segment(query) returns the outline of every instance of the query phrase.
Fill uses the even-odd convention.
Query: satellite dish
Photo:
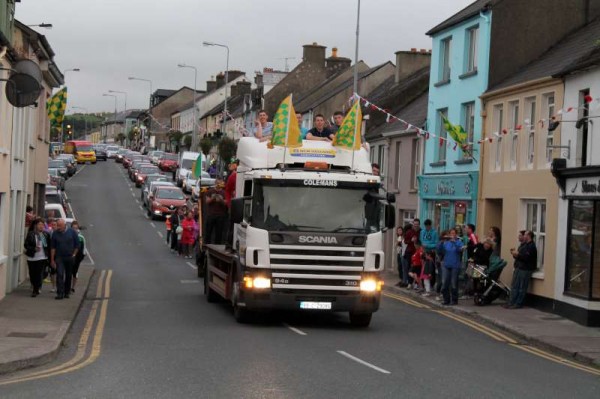
[[[34,62],[30,60],[21,60],[14,65],[12,69],[13,71],[7,81],[5,92],[9,103],[15,107],[21,108],[35,104],[40,95],[42,88],[42,73],[38,65]]]

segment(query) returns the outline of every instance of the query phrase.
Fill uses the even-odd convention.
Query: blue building
[[[478,97],[487,89],[490,52],[491,10],[473,10],[472,15],[461,18],[453,17],[434,28],[428,33],[433,39],[428,108],[428,130],[437,136],[432,136],[426,141],[424,161],[424,174],[419,176],[420,218],[433,220],[435,226],[443,230],[458,224],[475,223],[476,219],[479,170],[479,145],[481,126],[481,104]],[[443,118],[447,118],[452,123],[461,125],[468,134],[468,142],[474,144],[464,151],[451,140],[443,126]]]

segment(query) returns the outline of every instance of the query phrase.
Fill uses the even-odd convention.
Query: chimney
[[[225,81],[225,77],[224,73],[221,72],[217,75],[216,80],[216,88],[218,89],[224,86]]]
[[[228,73],[228,82],[231,82],[241,76],[245,76],[245,72],[237,70],[230,70]]]
[[[244,95],[252,93],[251,92],[251,82],[243,81],[237,83],[238,90],[238,94],[240,95]]]
[[[231,97],[236,96],[239,94],[239,87],[236,83],[236,85],[231,85],[230,87],[229,94]]]
[[[263,85],[263,74],[259,72],[256,72],[255,78],[254,81],[257,87],[262,87]]]
[[[312,44],[303,46],[303,62],[316,63],[324,66],[325,60],[325,53],[326,47],[319,45],[315,42]]]
[[[207,81],[206,84],[206,92],[209,93],[215,90],[217,85],[216,81],[215,81],[213,76],[211,76],[211,80]]]
[[[346,69],[351,66],[351,60],[347,58],[343,57],[338,57],[338,50],[337,46],[332,48],[332,53],[330,57],[326,59],[327,78],[334,75],[338,72]]]
[[[396,56],[395,84],[421,69],[430,65],[431,53],[425,49],[417,50],[417,48],[413,48],[409,51],[399,51],[395,53]]]

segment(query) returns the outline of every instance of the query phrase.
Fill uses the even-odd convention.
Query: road
[[[86,228],[84,232],[97,270],[94,281],[61,357],[41,370],[28,370],[12,376],[16,382],[0,386],[0,398],[74,397],[97,398],[386,398],[412,397],[545,398],[600,398],[600,376],[554,362],[510,344],[510,338],[487,330],[478,330],[443,313],[386,296],[369,329],[351,329],[346,315],[276,314],[252,325],[237,324],[226,304],[207,304],[202,294],[202,285],[190,263],[171,254],[159,234],[164,233],[164,222],[147,220],[136,201],[140,192],[128,182],[121,166],[110,161],[87,166],[69,182],[67,190],[77,217]],[[84,353],[85,365],[61,369],[79,350]],[[91,334],[88,346],[77,346],[82,334]],[[86,327],[88,320],[96,320],[91,332]]]

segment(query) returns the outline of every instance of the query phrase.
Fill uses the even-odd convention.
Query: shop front
[[[563,304],[561,313],[585,325],[592,326],[600,326],[600,167],[595,166],[560,170],[555,168],[554,172],[563,194],[559,211],[559,241],[564,239],[564,245],[559,245],[557,255],[558,262],[556,290],[560,299]]]
[[[442,231],[454,227],[458,225],[462,226],[470,223],[475,224],[477,215],[477,200],[478,172],[472,172],[461,174],[427,175],[419,176],[420,212],[420,217],[422,221],[426,219],[431,219],[435,227]]]

